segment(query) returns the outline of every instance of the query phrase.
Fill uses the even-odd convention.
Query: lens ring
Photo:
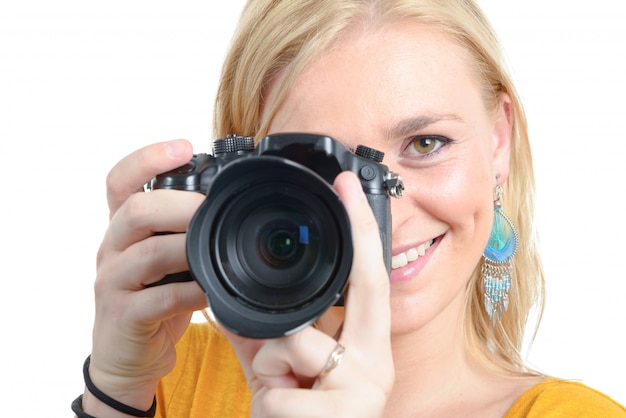
[[[277,310],[290,310],[311,302],[334,281],[336,265],[340,260],[336,248],[341,239],[337,234],[337,228],[329,227],[335,223],[332,213],[323,202],[300,186],[290,184],[266,182],[245,194],[235,197],[223,211],[223,217],[215,222],[217,226],[213,237],[215,257],[224,270],[222,285],[242,300],[260,309]],[[294,259],[279,268],[273,263],[267,263],[258,247],[260,226],[275,222],[287,220],[307,231],[308,244],[301,246],[302,256]]]
[[[312,323],[341,297],[347,285],[347,279],[352,265],[353,249],[349,219],[341,201],[328,182],[311,170],[295,162],[278,157],[264,156],[238,159],[229,163],[212,180],[207,197],[194,215],[187,232],[187,256],[191,273],[203,289],[207,297],[211,311],[224,327],[237,334],[252,338],[272,338],[291,334]],[[234,226],[224,222],[233,201],[238,197],[254,195],[253,191],[270,182],[296,186],[308,196],[313,196],[326,207],[332,222],[325,218],[321,223],[322,236],[328,236],[328,230],[336,234],[331,244],[324,243],[321,247],[331,246],[337,254],[332,270],[332,278],[318,296],[305,304],[287,309],[268,308],[251,304],[226,285],[230,281],[228,263],[223,263],[224,249],[215,241],[215,237],[227,234],[228,228]]]

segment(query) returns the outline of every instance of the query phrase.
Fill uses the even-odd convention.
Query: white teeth
[[[417,259],[420,256],[424,255],[425,251],[419,251],[419,246],[418,249],[413,248],[411,249],[406,252],[407,260],[409,261],[413,261]]]
[[[402,253],[392,257],[392,269],[396,269],[397,268],[402,267],[408,264],[408,258],[406,253]]]
[[[419,257],[424,255],[426,251],[432,244],[435,240],[431,240],[418,246],[419,247],[412,248],[405,252],[392,257],[392,269],[400,268],[406,266],[410,262],[417,260]]]

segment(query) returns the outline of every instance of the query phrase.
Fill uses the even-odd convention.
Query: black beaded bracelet
[[[105,404],[114,409],[125,414],[137,417],[151,418],[156,415],[156,395],[153,401],[151,408],[147,411],[143,411],[122,403],[110,397],[98,389],[92,382],[89,374],[90,356],[88,356],[85,361],[83,368],[83,372],[85,384],[90,393],[96,398]],[[94,418],[82,411],[82,395],[72,403],[72,410],[76,413],[78,417]],[[78,415],[80,411],[82,415]]]

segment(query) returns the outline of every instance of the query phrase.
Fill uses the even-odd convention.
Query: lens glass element
[[[278,220],[273,222],[269,222],[260,229],[257,241],[257,250],[260,256],[267,264],[279,269],[292,267],[302,256],[308,242],[308,226],[295,224],[287,220]]]

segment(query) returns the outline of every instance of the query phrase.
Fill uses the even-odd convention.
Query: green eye
[[[412,138],[409,148],[409,152],[415,154],[426,157],[435,154],[447,145],[454,142],[453,140],[444,136],[438,135],[420,135]]]
[[[419,137],[414,139],[412,145],[415,150],[416,151],[421,154],[428,154],[436,150],[441,144],[439,140],[433,137]]]

